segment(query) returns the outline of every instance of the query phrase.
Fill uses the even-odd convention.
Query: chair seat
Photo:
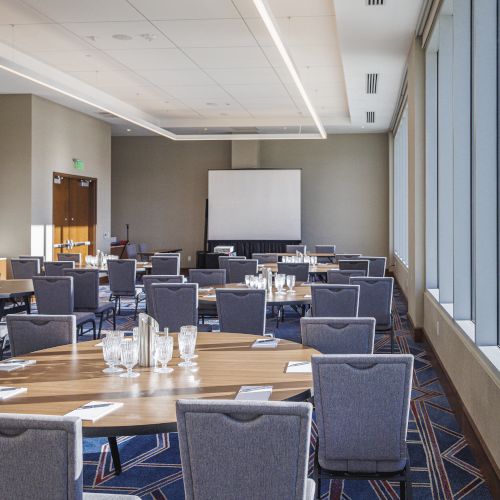
[[[132,495],[112,494],[96,493],[83,493],[83,500],[141,500],[139,496]]]
[[[94,313],[90,312],[74,312],[73,314],[75,315],[76,319],[76,325],[79,326],[85,323],[94,320],[95,322],[95,317]]]
[[[212,325],[203,324],[200,324],[196,325],[199,332],[212,332]]]
[[[96,314],[101,314],[109,310],[111,310],[115,308],[115,306],[113,302],[100,302],[98,306],[98,307],[90,309],[78,309],[78,312],[90,312]]]
[[[111,292],[111,295],[115,297],[134,297],[134,298],[143,293],[143,289],[140,285],[136,285],[135,291],[133,292],[129,291],[119,292]]]

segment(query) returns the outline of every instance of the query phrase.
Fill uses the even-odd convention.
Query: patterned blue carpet
[[[492,498],[437,377],[428,358],[425,343],[415,343],[410,334],[405,299],[396,288],[393,312],[399,351],[413,354],[415,358],[414,382],[408,436],[413,484],[414,499],[488,499]],[[106,439],[84,439],[84,491],[92,492],[134,494],[144,499],[161,499],[178,500],[184,498],[182,476],[177,433],[127,437],[118,439],[123,471],[120,476],[115,476]],[[323,481],[322,499],[338,500],[359,499],[393,499],[399,497],[399,484],[386,481]],[[268,330],[276,332],[277,336],[296,341],[300,341],[299,316],[288,308],[285,320],[276,331],[274,319],[268,320]],[[124,304],[118,323],[120,329],[130,330],[134,325],[132,304]],[[376,336],[376,352],[388,352],[390,347],[389,340],[386,336]],[[316,430],[313,424],[312,446],[316,437]]]

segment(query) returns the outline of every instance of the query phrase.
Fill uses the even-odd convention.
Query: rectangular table
[[[34,293],[33,284],[31,279],[14,279],[10,280],[0,280],[0,321],[4,315],[14,313],[26,311],[29,315],[31,311],[30,306],[30,301],[31,297]],[[20,305],[15,305],[6,309],[5,307],[7,303],[12,302],[17,299],[22,299],[23,303]]]

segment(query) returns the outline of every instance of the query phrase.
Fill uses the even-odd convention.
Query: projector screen
[[[208,240],[301,240],[301,169],[252,169],[238,170],[210,170],[208,180],[208,194],[209,206],[208,215],[209,223]]]

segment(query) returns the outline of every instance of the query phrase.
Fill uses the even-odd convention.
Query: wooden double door
[[[97,189],[97,179],[58,173],[53,174],[53,260],[57,260],[58,253],[80,253],[83,263],[87,255],[96,255],[96,233],[97,211],[96,201]]]

